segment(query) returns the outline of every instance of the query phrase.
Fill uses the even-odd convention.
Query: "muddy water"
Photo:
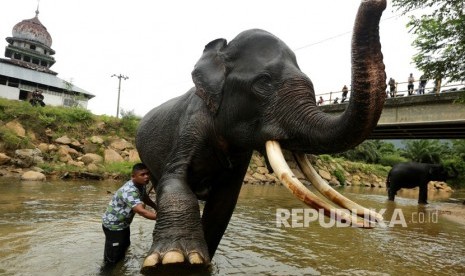
[[[387,202],[385,191],[381,189],[347,188],[340,190],[344,195],[366,206],[384,212],[385,226],[372,229],[357,229],[333,225],[327,220],[322,223],[313,216],[306,225],[302,217],[297,215],[288,219],[286,228],[284,216],[280,218],[277,226],[277,210],[283,213],[304,208],[302,204],[294,199],[283,187],[245,185],[242,190],[238,204],[230,224],[213,260],[212,275],[444,275],[465,275],[465,226],[449,219],[444,209],[438,209],[451,204],[447,194],[432,194],[428,207],[419,207],[416,202],[416,195],[406,193],[397,198],[395,203]],[[104,236],[101,229],[100,217],[111,196],[106,192],[116,190],[122,183],[108,182],[19,182],[0,178],[0,275],[99,275],[102,262]],[[114,270],[114,275],[139,275],[140,266],[151,244],[152,222],[136,216],[131,228],[132,244],[125,260]],[[465,191],[453,193],[452,197],[465,198]]]

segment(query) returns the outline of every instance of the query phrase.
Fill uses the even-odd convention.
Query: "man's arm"
[[[148,194],[147,194],[143,197],[142,201],[143,199],[143,202],[151,207],[155,210],[157,210],[157,206],[155,202],[153,202],[151,198],[150,198]]]
[[[133,211],[138,214],[148,219],[152,220],[156,220],[157,216],[156,212],[152,212],[148,210],[146,210],[143,206],[143,204],[137,204],[136,206],[132,208]]]

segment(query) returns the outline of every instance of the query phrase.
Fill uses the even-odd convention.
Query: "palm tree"
[[[409,140],[403,142],[406,146],[404,152],[404,156],[409,159],[416,162],[429,163],[440,163],[442,154],[443,155],[449,154],[449,148],[447,144],[442,144],[437,140]]]

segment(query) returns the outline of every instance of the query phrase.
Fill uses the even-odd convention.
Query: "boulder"
[[[24,128],[21,124],[21,123],[15,120],[8,122],[5,126],[5,127],[13,132],[18,136],[22,137],[26,137],[26,132]]]
[[[324,170],[321,170],[321,168],[318,172],[319,175],[324,179],[328,181],[332,180],[331,179],[331,174],[328,172]]]
[[[120,162],[124,161],[124,160],[119,153],[112,149],[105,149],[104,154],[104,159],[105,163],[109,163]]]
[[[7,155],[3,153],[0,153],[0,165],[3,165],[7,163],[11,160],[11,159],[12,158]]]
[[[123,151],[127,149],[131,149],[135,147],[129,142],[124,139],[118,139],[114,141],[109,145],[111,146],[109,147],[113,147],[111,148],[121,151]]]
[[[42,173],[34,171],[28,171],[21,175],[21,180],[38,181],[44,181],[46,180],[46,176]]]
[[[137,150],[133,149],[131,150],[129,150],[128,155],[128,160],[126,161],[133,162],[140,162],[140,157]]]
[[[45,162],[43,161],[42,152],[37,148],[35,149],[19,149],[15,151],[15,155],[13,160],[11,161],[17,166],[23,168],[28,168],[34,165]]]
[[[49,151],[49,145],[46,143],[41,143],[37,146],[38,148],[41,152],[46,153]]]
[[[68,137],[66,135],[61,137],[60,137],[55,140],[55,142],[60,144],[69,145],[72,143],[72,140]]]
[[[98,144],[100,145],[104,143],[104,140],[99,136],[93,136],[90,138],[90,142],[95,143],[93,144]]]
[[[98,164],[103,163],[103,157],[97,154],[92,153],[88,153],[84,155],[79,159],[86,165],[93,164]]]

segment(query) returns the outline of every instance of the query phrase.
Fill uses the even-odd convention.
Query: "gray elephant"
[[[151,110],[141,121],[136,138],[136,145],[142,161],[150,168],[157,191],[158,219],[154,227],[152,248],[143,265],[143,273],[169,266],[208,267],[231,218],[253,151],[261,152],[282,182],[300,199],[312,207],[323,210],[328,215],[331,207],[314,195],[293,177],[280,153],[280,147],[293,152],[300,158],[305,153],[319,154],[340,152],[354,147],[366,139],[377,124],[385,99],[386,78],[379,39],[379,21],[386,4],[385,0],[362,0],[355,22],[352,43],[352,94],[346,111],[339,116],[327,115],[317,107],[312,81],[299,69],[294,52],[280,39],[264,30],[254,29],[242,32],[229,43],[224,39],[217,39],[207,44],[192,73],[194,87],[186,93]],[[354,203],[344,199],[326,187],[324,194],[351,210]],[[338,213],[337,219],[350,222],[350,217]],[[204,200],[205,204],[201,215],[198,200]],[[358,215],[367,209],[359,209]]]
[[[394,201],[397,191],[404,187],[409,189],[419,187],[419,195],[418,204],[427,204],[428,188],[428,183],[431,181],[445,181],[457,177],[457,172],[455,168],[451,167],[454,172],[451,175],[441,164],[432,164],[412,162],[407,162],[405,163],[400,163],[393,166],[388,175],[386,182],[386,186],[388,190],[388,200]]]

